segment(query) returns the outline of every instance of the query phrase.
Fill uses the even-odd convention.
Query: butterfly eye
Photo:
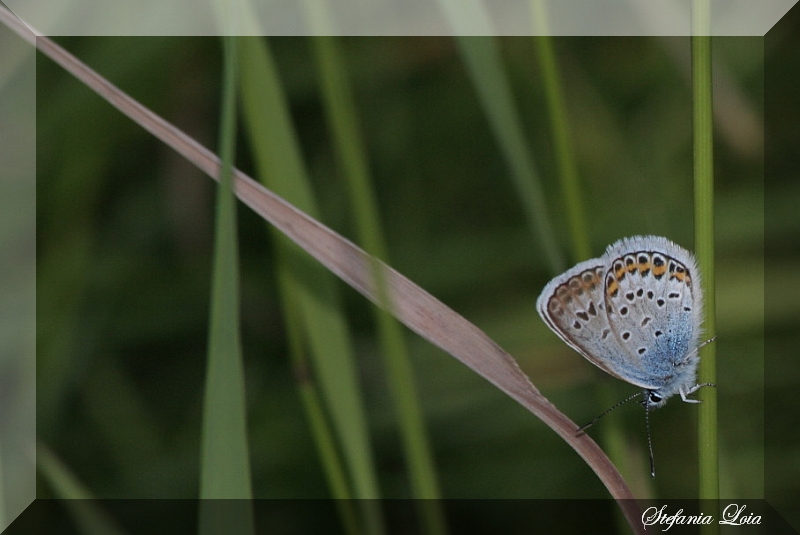
[[[656,392],[650,391],[648,395],[648,403],[651,405],[655,405],[661,402],[663,398],[658,394]]]

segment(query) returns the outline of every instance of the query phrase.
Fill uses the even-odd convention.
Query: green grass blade
[[[512,178],[533,234],[537,237],[548,266],[552,272],[559,273],[565,270],[564,260],[558,247],[535,164],[528,149],[520,119],[514,103],[510,83],[503,67],[496,39],[492,37],[457,37],[460,50],[496,138],[511,170]]]
[[[287,290],[284,302],[284,311],[286,319],[288,345],[295,377],[314,441],[344,529],[348,535],[356,535],[360,533],[358,519],[344,466],[344,462],[338,449],[335,437],[324,411],[324,404],[320,398],[319,389],[307,358],[307,353],[298,303],[291,292]],[[291,281],[281,280],[280,284],[287,289],[291,288]],[[288,276],[287,270],[280,270],[279,275],[283,280]]]
[[[285,276],[291,287],[281,286],[285,298],[289,291],[297,301],[315,372],[342,451],[353,487],[353,497],[368,500],[378,498],[379,492],[364,408],[358,383],[351,342],[335,281],[326,270],[279,233],[272,230],[279,247],[283,249]],[[265,185],[308,213],[318,213],[274,63],[265,41],[257,38],[241,38],[240,43],[241,89],[246,124],[253,148],[258,173]],[[365,511],[367,530],[380,533],[382,522],[375,507]],[[363,507],[372,507],[366,500]]]
[[[563,97],[563,91],[552,38],[549,34],[548,29],[545,0],[532,0],[532,8],[534,16],[534,26],[539,34],[534,38],[541,72],[560,184],[563,197],[572,251],[572,262],[578,262],[590,258],[592,254],[589,244],[586,216],[583,205],[565,103]]]
[[[570,132],[559,69],[552,38],[549,34],[546,6],[546,0],[531,0],[534,30],[538,35],[534,37],[541,73],[555,154],[560,186],[569,233],[572,261],[576,263],[590,258],[594,256],[590,248],[588,230]],[[611,460],[624,476],[630,481],[633,470],[626,451],[626,438],[619,420],[612,419],[605,422],[599,432],[602,438],[603,445]],[[605,381],[596,386],[597,397],[602,406],[611,406],[618,401],[614,389]],[[621,512],[617,510],[618,526],[623,526],[619,521],[625,522]]]
[[[319,36],[312,39],[321,75],[322,90],[329,122],[344,171],[351,203],[354,209],[360,243],[373,257],[389,261],[373,187],[369,175],[366,153],[357,123],[357,116],[341,55],[335,38]],[[386,309],[374,307],[381,347],[386,359],[389,382],[398,416],[412,488],[412,497],[427,500],[437,500],[440,496],[433,457],[431,453],[421,408],[417,396],[410,356],[400,324]],[[422,512],[429,533],[444,533],[444,514],[438,507],[426,507]],[[385,281],[378,278],[378,287],[384,303],[388,302]],[[379,276],[381,272],[377,263],[373,261],[373,273]]]
[[[716,335],[715,300],[713,143],[712,80],[710,23],[710,2],[706,0],[695,0],[693,12],[692,61],[694,111],[693,118],[694,140],[695,224],[695,247],[700,270],[703,276],[705,311],[704,331],[706,339]],[[698,424],[699,468],[699,498],[712,500],[719,498],[718,434],[717,423],[717,392],[713,387],[700,390],[702,402],[699,407]],[[708,344],[702,348],[699,370],[699,382],[716,382],[716,344]]]
[[[536,39],[548,109],[557,166],[563,196],[572,252],[572,260],[576,262],[590,258],[591,254],[589,244],[585,212],[583,208],[580,188],[563,97],[551,36],[537,36]]]
[[[200,492],[201,498],[223,498],[250,499],[252,495],[247,437],[244,378],[239,327],[238,245],[236,231],[236,203],[232,187],[232,163],[235,147],[235,102],[236,82],[235,39],[224,39],[225,60],[220,141],[219,152],[221,156],[220,183],[217,192],[217,206],[206,384],[204,397]]]
[[[74,520],[79,532],[85,535],[121,535],[125,533],[118,527],[107,513],[98,507],[91,494],[75,476],[47,446],[40,442],[37,445],[36,461],[39,472],[47,482],[55,497],[61,499]]]

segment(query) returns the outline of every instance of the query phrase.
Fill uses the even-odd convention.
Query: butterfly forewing
[[[615,335],[606,311],[605,282],[606,265],[603,259],[593,259],[580,264],[553,280],[546,286],[537,303],[537,307],[541,316],[554,332],[591,362],[610,374],[619,378],[646,388],[651,387],[651,383],[639,380],[631,381],[630,374],[630,364]],[[637,372],[637,377],[644,375]]]

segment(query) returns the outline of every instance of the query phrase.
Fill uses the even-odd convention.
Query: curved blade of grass
[[[366,250],[375,258],[386,260],[388,255],[373,189],[370,179],[366,155],[357,123],[358,121],[352,94],[347,80],[342,56],[334,37],[314,36],[312,42],[320,72],[325,108],[343,168],[351,203],[354,209],[359,240]],[[429,533],[445,533],[444,514],[437,501],[440,497],[435,467],[414,382],[411,360],[400,325],[388,311],[393,307],[387,299],[385,281],[377,279],[381,302],[384,308],[373,308],[382,350],[386,360],[390,387],[399,421],[407,465],[410,475],[413,498],[434,501],[419,510]],[[307,10],[319,13],[325,6],[319,2],[306,2]],[[376,262],[373,269],[377,277],[381,272]]]
[[[513,358],[476,327],[399,273],[381,263],[383,273],[394,307],[392,313],[403,323],[424,338],[452,355],[530,411],[550,427],[585,460],[622,508],[633,531],[642,534],[646,533],[641,524],[641,510],[623,479],[604,453],[587,434],[577,435],[578,426],[542,396],[520,369]],[[234,170],[234,189],[240,200],[269,222],[340,278],[371,300],[380,301],[374,287],[373,260],[358,247],[278,196],[238,170]],[[220,162],[213,153],[117,88],[49,39],[41,37],[35,41],[40,51],[57,63],[126,115],[213,178],[218,176]],[[9,11],[0,8],[0,21],[15,17]]]
[[[80,533],[87,535],[123,535],[124,531],[119,528],[108,514],[97,506],[90,493],[44,443],[38,442],[36,456],[38,469],[40,473],[47,481],[54,495],[64,501],[65,506],[70,513],[78,527]]]
[[[705,319],[704,324],[704,337],[710,338],[716,335],[715,298],[714,230],[713,133],[711,46],[710,27],[710,0],[695,0],[693,8],[692,67],[694,109],[693,114],[694,145],[695,217],[695,248],[700,271],[703,275]],[[698,421],[699,473],[699,499],[704,500],[717,500],[719,496],[719,481],[717,413],[717,391],[713,388],[700,389],[699,399],[703,400],[699,407]],[[699,382],[716,383],[716,344],[706,344],[700,351]],[[711,526],[704,526],[704,534],[707,527],[711,531]]]
[[[370,500],[380,497],[368,433],[368,428],[353,357],[354,353],[335,282],[321,266],[305,255],[299,254],[297,248],[276,231],[276,241],[282,250],[280,269],[286,272],[279,278],[284,296],[291,294],[297,301],[303,323],[303,330],[309,341],[310,354],[354,488],[353,497],[363,498],[365,521],[372,533],[380,532],[382,524],[376,502]],[[268,185],[311,213],[317,213],[316,204],[300,154],[284,95],[280,86],[274,62],[264,39],[256,38],[240,38],[241,87],[244,111],[259,174]]]
[[[586,434],[576,434],[579,427],[544,398],[520,369],[514,359],[476,327],[389,266],[380,263],[393,307],[392,312],[405,325],[462,362],[529,410],[560,435],[592,468],[614,497],[618,499],[634,532],[643,533],[640,522],[641,512],[623,479],[596,443]],[[380,297],[373,271],[374,259],[355,245],[262,187],[241,173],[236,188],[240,199],[260,215],[269,221],[335,274],[376,304],[380,304]]]

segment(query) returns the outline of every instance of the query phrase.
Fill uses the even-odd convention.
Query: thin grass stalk
[[[710,14],[710,0],[694,0],[693,7],[692,59],[694,108],[693,117],[694,144],[695,248],[700,270],[703,276],[705,316],[704,327],[704,338],[712,338],[716,333],[715,300],[713,139],[712,90],[712,66]],[[701,499],[715,500],[719,498],[717,391],[713,388],[701,389],[699,398],[703,400],[699,407],[698,420],[699,473],[699,495]],[[699,382],[716,383],[716,346],[712,343],[704,346],[700,351]],[[715,529],[704,525],[704,533],[718,532],[718,525]]]
[[[565,270],[565,263],[557,243],[538,174],[534,162],[527,145],[508,79],[503,66],[495,37],[470,37],[458,36],[457,41],[462,56],[486,114],[495,137],[511,171],[511,176],[532,233],[538,240],[540,249],[550,270],[556,274]]]
[[[98,506],[98,502],[79,480],[43,442],[37,440],[36,453],[37,469],[49,486],[55,497],[62,500],[68,512],[73,519],[78,532],[87,535],[124,535],[125,532],[120,529],[111,516]]]
[[[583,205],[566,109],[563,97],[563,89],[552,39],[548,30],[545,0],[531,0],[534,13],[534,26],[537,34],[534,38],[539,61],[555,154],[557,167],[569,232],[573,263],[591,258],[585,212]]]
[[[569,232],[573,261],[578,262],[591,257],[585,213],[583,206],[569,127],[563,96],[563,91],[553,47],[553,39],[549,36],[543,35],[535,37],[544,85],[557,166]]]
[[[199,531],[200,535],[213,535],[234,532],[246,535],[255,533],[252,502],[243,363],[240,337],[239,304],[238,246],[236,220],[236,200],[233,188],[233,160],[235,152],[236,118],[236,38],[223,38],[224,64],[220,136],[219,143],[220,163],[217,196],[207,368],[203,408],[203,425],[201,441]]]
[[[592,258],[585,212],[570,131],[566,107],[563,96],[564,92],[552,38],[550,34],[545,0],[531,0],[531,4],[535,34],[535,46],[539,62],[555,155],[562,199],[569,232],[569,238],[572,261],[576,263]],[[607,419],[599,429],[605,449],[613,463],[618,467],[623,475],[630,476],[634,471],[625,447],[626,441],[625,434],[618,419]],[[597,398],[603,406],[611,406],[619,400],[615,398],[615,390],[607,381],[599,381],[596,387]],[[622,515],[618,513],[618,518],[624,522]]]
[[[360,531],[358,525],[358,516],[353,506],[352,497],[343,459],[337,447],[335,436],[324,411],[324,405],[320,397],[319,389],[314,378],[311,364],[308,360],[302,330],[302,321],[299,306],[290,289],[292,283],[288,278],[286,270],[279,270],[279,284],[284,288],[283,293],[288,296],[284,301],[284,310],[286,317],[287,339],[294,376],[299,388],[301,400],[305,409],[310,428],[331,493],[343,526],[347,535],[358,535]]]
[[[368,167],[366,153],[357,123],[357,115],[338,44],[333,37],[315,36],[312,40],[321,76],[323,98],[328,119],[342,165],[350,199],[356,219],[356,228],[361,245],[374,257],[373,270],[380,278],[378,259],[388,261],[388,254]],[[400,324],[388,311],[392,308],[386,293],[385,281],[378,277],[378,288],[384,308],[373,307],[381,347],[385,356],[391,391],[399,420],[407,466],[410,473],[412,497],[424,500],[438,500],[440,496],[435,467],[414,382],[411,360]],[[444,514],[438,507],[425,507],[421,511],[428,533],[445,533]]]
[[[251,499],[252,495],[247,435],[244,375],[239,327],[239,298],[238,245],[236,223],[236,201],[232,184],[233,157],[235,152],[236,112],[236,47],[234,38],[225,38],[223,42],[224,54],[224,71],[219,151],[221,155],[220,184],[217,190],[216,221],[212,282],[207,371],[204,401],[200,493],[201,498],[222,498]]]
[[[281,233],[270,227],[282,262],[277,269],[284,272],[290,286],[280,286],[285,307],[289,298],[296,300],[299,312],[296,316],[302,320],[301,332],[308,341],[308,350],[333,429],[345,460],[353,497],[359,499],[365,530],[369,533],[380,534],[384,531],[380,503],[375,499],[380,497],[362,397],[358,383],[353,348],[338,290],[330,273],[303,253]],[[259,175],[266,185],[282,194],[304,210],[316,215],[318,211],[274,61],[266,42],[259,38],[240,38],[241,87],[244,115]]]
[[[301,399],[305,407],[311,431],[315,438],[322,465],[326,473],[326,478],[331,486],[331,491],[335,505],[345,533],[349,535],[358,535],[362,532],[359,527],[359,518],[352,498],[342,498],[338,496],[350,496],[341,458],[335,447],[335,441],[328,421],[324,414],[323,405],[317,386],[306,382],[300,377],[299,384]]]

